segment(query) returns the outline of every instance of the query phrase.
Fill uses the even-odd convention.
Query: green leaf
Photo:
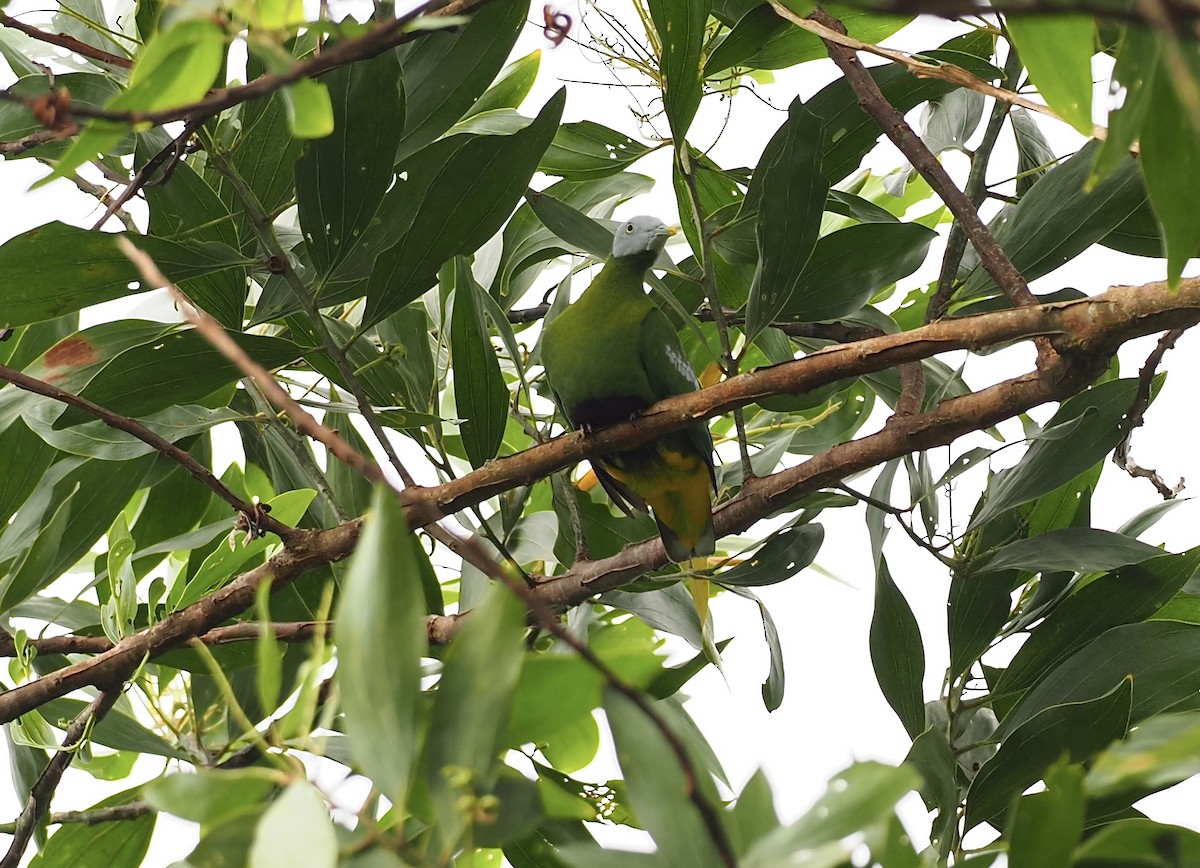
[[[1132,24],[1124,26],[1116,54],[1116,60],[1109,83],[1108,93],[1110,100],[1121,99],[1119,107],[1109,111],[1107,121],[1108,131],[1104,141],[1097,153],[1091,176],[1087,179],[1089,187],[1105,177],[1126,159],[1131,147],[1142,129],[1150,103],[1150,97],[1159,63],[1162,42],[1152,28]]]
[[[1126,733],[1129,724],[1134,686],[1131,678],[1121,678],[1109,682],[1110,688],[1096,698],[1084,701],[1065,701],[1045,708],[1005,734],[999,750],[983,767],[972,782],[967,796],[966,829],[1002,814],[1012,799],[1042,777],[1054,762],[1065,754],[1071,762],[1083,762]]]
[[[796,99],[789,108],[789,118],[766,146],[772,156],[771,163],[761,166],[752,179],[751,190],[757,191],[758,213],[756,232],[760,265],[749,298],[745,328],[748,337],[756,335],[786,307],[803,279],[803,271],[816,243],[829,186],[820,164],[824,132],[823,121]]]
[[[1163,853],[1169,854],[1168,858],[1176,865],[1187,865],[1200,862],[1200,834],[1191,829],[1155,822],[1148,819],[1125,819],[1108,824],[1091,836],[1075,850],[1073,865],[1077,868],[1098,868],[1102,866],[1163,864]]]
[[[1165,788],[1200,773],[1200,711],[1155,716],[1137,725],[1124,740],[1114,744],[1095,758],[1088,772],[1086,786],[1090,796],[1102,797],[1131,792],[1141,793]]]
[[[1045,709],[1053,706],[1084,701],[1102,695],[1121,679],[1132,678],[1133,700],[1130,722],[1135,723],[1169,708],[1194,694],[1200,687],[1200,673],[1194,665],[1195,655],[1200,652],[1200,626],[1181,622],[1153,620],[1111,628],[1071,655],[1041,680],[1007,716],[1001,724],[1002,737]]]
[[[194,329],[189,328],[160,335],[156,340],[127,349],[105,365],[78,394],[116,413],[131,416],[148,415],[175,405],[195,403],[242,376],[241,371]],[[253,358],[269,370],[300,359],[303,352],[300,347],[282,338],[236,333],[229,336]],[[59,429],[95,419],[92,414],[76,407],[67,407],[53,425]]]
[[[630,593],[622,591],[610,591],[601,595],[600,601],[633,614],[650,627],[682,637],[696,649],[703,648],[702,626],[692,599],[680,582],[667,587],[640,593]]]
[[[405,182],[397,184],[388,195],[408,210],[396,244],[378,256],[367,289],[367,322],[374,323],[407,305],[432,285],[438,268],[455,254],[472,252],[498,231],[525,190],[537,164],[556,131],[565,101],[565,90],[557,92],[528,127],[510,136],[457,136],[436,143],[402,165]]]
[[[908,766],[893,767],[874,762],[861,762],[851,766],[833,778],[816,804],[792,825],[780,828],[759,841],[742,862],[743,868],[765,868],[778,865],[794,864],[795,854],[803,850],[812,850],[837,843],[844,838],[873,828],[889,820],[895,805],[905,794],[919,787],[922,777]],[[831,866],[843,864],[842,860],[828,862]]]
[[[0,613],[5,612],[42,589],[57,577],[61,560],[58,556],[63,537],[66,533],[71,519],[72,501],[79,490],[78,484],[70,490],[63,492],[64,496],[52,504],[53,512],[41,527],[33,543],[9,573],[0,582]]]
[[[1099,146],[1098,141],[1092,140],[1071,157],[1043,175],[1014,207],[1005,210],[990,226],[997,241],[1016,267],[1031,281],[1048,273],[1074,258],[1119,225],[1143,203],[1145,192],[1138,176],[1138,162],[1129,157],[1107,177],[1085,193],[1084,188]],[[960,297],[969,298],[996,291],[991,279],[981,266],[976,265],[964,279]]]
[[[609,255],[613,244],[613,233],[603,225],[572,206],[545,193],[528,190],[524,198],[543,225],[557,237],[579,251],[603,260]]]
[[[912,739],[925,729],[924,703],[922,697],[922,680],[924,676],[924,651],[919,628],[910,606],[892,578],[885,558],[880,556],[876,576],[875,603],[870,630],[871,659],[881,690]]]
[[[591,121],[562,124],[538,166],[539,171],[573,180],[590,180],[609,176],[622,172],[651,149],[627,135]]]
[[[824,540],[824,527],[819,524],[793,524],[773,533],[751,557],[723,572],[714,574],[712,580],[722,585],[757,586],[773,584],[795,576],[813,562]]]
[[[338,858],[338,844],[333,824],[321,794],[308,781],[300,780],[288,786],[263,814],[256,828],[254,840],[250,850],[248,868],[290,868],[297,865],[304,865],[313,868],[335,868]]]
[[[499,0],[480,7],[466,26],[456,31],[446,30],[427,34],[398,49],[406,98],[405,133],[395,157],[400,164],[417,151],[433,142],[462,117],[491,84],[509,56],[529,12],[529,5],[521,0]]]
[[[1081,837],[1084,816],[1083,770],[1080,766],[1059,764],[1046,775],[1046,790],[1020,798],[1014,806],[1006,832],[1010,840],[1008,851],[1010,864],[1031,868],[1057,868],[1071,863],[1071,854]]]
[[[479,115],[486,112],[504,109],[517,109],[528,95],[536,78],[540,64],[541,50],[539,49],[509,63],[501,72],[492,86],[475,102],[464,116],[464,119]]]
[[[612,733],[631,804],[639,820],[654,838],[660,856],[667,864],[717,868],[723,864],[710,830],[693,802],[687,798],[689,787],[688,778],[673,748],[658,725],[627,697],[610,687],[604,692],[604,707]],[[692,786],[716,810],[715,792],[710,773],[698,760],[694,752],[687,752],[692,768]],[[670,726],[666,701],[651,704],[666,726]]]
[[[19,235],[0,246],[0,270],[9,281],[5,294],[4,323],[13,326],[50,319],[99,303],[155,288],[144,284],[135,266],[115,247],[114,235],[51,222]],[[169,277],[177,281],[252,263],[227,246],[214,242],[188,244],[133,234],[126,236],[151,256]]]
[[[195,773],[177,773],[165,775],[146,784],[143,793],[144,798],[157,810],[212,827],[220,824],[266,801],[276,788],[276,783],[260,769],[216,770],[199,768]]]
[[[1146,618],[1173,598],[1200,566],[1200,547],[1178,555],[1163,555],[1136,565],[1126,566],[1088,582],[1062,601],[1035,629],[1014,657],[994,688],[997,695],[1018,694],[1030,688],[1071,653],[1112,627]]]
[[[129,88],[110,105],[113,110],[148,112],[170,109],[198,101],[208,92],[223,64],[225,53],[225,33],[212,20],[201,18],[183,19],[167,30],[158,32],[141,50],[130,76]]]
[[[1003,546],[975,568],[984,571],[995,571],[1015,568],[1034,572],[1053,570],[1088,572],[1104,571],[1158,557],[1164,553],[1161,549],[1121,534],[1088,527],[1074,527],[1054,530],[1028,539],[1018,540]]]
[[[1187,262],[1200,247],[1200,215],[1189,204],[1200,191],[1197,175],[1200,171],[1200,134],[1193,123],[1194,119],[1177,94],[1172,75],[1165,68],[1154,78],[1140,138],[1140,165],[1155,214],[1162,226],[1169,286],[1175,287]]]
[[[422,763],[422,775],[436,821],[432,829],[434,853],[451,853],[468,822],[459,803],[464,794],[488,792],[494,781],[499,754],[507,733],[522,662],[525,605],[511,590],[493,583],[480,605],[475,608],[449,651],[432,710]]]
[[[923,263],[930,244],[938,233],[916,223],[876,223],[857,224],[834,232],[817,241],[790,298],[779,312],[785,317],[809,322],[844,317],[860,309],[880,290],[913,273]]]
[[[948,819],[954,818],[959,799],[956,781],[957,762],[943,729],[931,726],[915,738],[904,763],[920,772],[925,784],[919,790],[928,810],[938,810],[939,816],[938,829],[945,830]]]
[[[749,57],[736,62],[755,69],[782,69],[801,63],[826,57],[827,52],[823,43],[816,35],[784,22],[784,28]],[[885,15],[855,7],[832,2],[821,6],[826,12],[842,22],[851,36],[870,43],[877,43],[899,30],[911,19],[892,15]],[[808,14],[813,5],[789,0],[786,4],[802,14]]]
[[[1093,18],[1082,15],[1047,15],[1027,16],[1013,14],[1006,17],[1007,30],[1033,82],[1050,107],[1068,123],[1085,136],[1092,136],[1093,126],[1091,114],[1093,81],[1090,60],[1095,51],[1096,32]]]
[[[279,91],[284,103],[289,130],[296,139],[317,139],[331,135],[335,128],[335,116],[331,98],[325,83],[306,78],[302,78],[286,86]]]
[[[1067,423],[1073,423],[1069,438],[1036,440],[1017,465],[996,475],[989,484],[988,498],[982,509],[973,517],[970,528],[980,527],[1007,509],[1031,501],[1059,487],[1099,461],[1116,445],[1122,435],[1120,424],[1131,405],[1137,389],[1137,380],[1121,379],[1102,383],[1064,401],[1043,430],[1048,430]]]
[[[306,252],[321,275],[329,275],[341,261],[350,256],[369,224],[375,219],[377,209],[394,178],[393,161],[404,127],[404,102],[395,55],[386,52],[373,59],[344,66],[321,78],[321,84],[329,90],[332,102],[333,132],[306,145],[295,165],[296,196]]]
[[[64,824],[52,835],[38,854],[29,864],[31,868],[56,868],[69,865],[73,868],[134,868],[144,863],[154,831],[157,817],[153,812],[117,823],[85,824]],[[140,787],[136,787],[105,799],[86,809],[93,810],[127,804],[139,798]]]
[[[408,528],[398,499],[390,487],[378,485],[359,543],[349,562],[337,617],[338,679],[351,749],[358,764],[390,801],[402,812],[420,738],[420,658],[427,653],[424,594],[418,576],[427,557]]]
[[[32,432],[22,420],[16,418],[0,432],[0,454],[6,455],[11,471],[0,475],[0,525],[6,526],[12,515],[34,490],[41,476],[56,457],[55,450],[49,447],[42,439]]]
[[[232,865],[249,866],[249,851],[254,842],[256,828],[261,816],[261,810],[240,814],[227,821],[207,830],[199,842],[189,855],[186,864],[191,868],[225,868]]]
[[[659,72],[664,107],[674,141],[682,143],[695,116],[703,94],[701,64],[706,28],[712,0],[648,0],[648,7],[660,45]]]
[[[454,378],[456,415],[463,420],[459,427],[464,449],[473,466],[478,467],[496,456],[503,440],[508,413],[509,394],[483,318],[479,298],[485,291],[475,282],[465,257],[458,257],[454,263],[455,289],[451,325],[451,344]]]

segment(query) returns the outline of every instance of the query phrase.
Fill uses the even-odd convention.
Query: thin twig
[[[121,694],[118,688],[110,688],[102,691],[67,727],[61,747],[47,765],[33,785],[20,815],[16,820],[11,843],[6,855],[0,861],[0,868],[17,868],[38,823],[47,810],[64,772],[70,764],[75,754],[75,748],[90,731],[91,727],[105,716],[115,703]]]
[[[21,372],[0,364],[0,378],[23,390],[44,396],[68,405],[76,407],[94,416],[108,426],[128,433],[179,464],[192,476],[211,490],[238,512],[245,515],[261,513],[222,483],[213,473],[190,454],[149,429],[136,420],[113,412],[87,399]],[[294,529],[262,513],[257,524],[286,540]],[[125,237],[117,237],[117,243],[133,259],[126,246],[139,253]]]
[[[954,568],[958,565],[954,559],[945,555],[930,541],[920,536],[904,519],[905,515],[911,513],[913,507],[902,509],[862,493],[842,483],[831,486],[870,506],[896,518],[898,524],[913,541],[947,567]]]
[[[39,639],[28,639],[23,647],[36,649],[39,654],[99,654],[111,650],[115,644],[105,636],[64,635]],[[260,638],[264,623],[249,621],[211,629],[199,635],[197,639],[206,645],[219,645]],[[319,632],[328,632],[332,622],[314,621],[273,622],[268,625],[278,642],[298,643],[307,641]],[[0,632],[0,657],[12,657],[17,655],[16,642],[10,634]]]
[[[77,173],[72,173],[66,178],[82,192],[97,199],[102,206],[111,207],[115,201],[111,190],[87,180]],[[111,213],[119,219],[127,231],[137,233],[139,230],[132,216],[125,210],[118,205]]]
[[[1130,442],[1134,430],[1143,424],[1145,412],[1150,403],[1152,386],[1158,367],[1167,351],[1173,348],[1185,330],[1177,328],[1165,332],[1160,338],[1155,348],[1147,357],[1139,373],[1138,389],[1133,403],[1122,426],[1123,437],[1114,450],[1112,458],[1113,462],[1134,477],[1148,479],[1165,501],[1173,499],[1185,488],[1183,478],[1174,486],[1168,486],[1155,469],[1141,467],[1130,455]]]
[[[17,140],[0,142],[0,156],[17,156],[44,144],[61,140],[70,137],[78,132],[78,128],[73,125],[69,125],[58,129],[43,129],[37,130]]]
[[[164,175],[170,172],[182,157],[188,141],[198,126],[198,122],[188,122],[181,133],[146,162],[135,174],[121,194],[110,202],[104,214],[92,227],[93,231],[101,229],[106,222],[141,190],[149,184],[155,172],[165,164]]]
[[[117,821],[136,819],[156,810],[148,802],[136,801],[130,803],[103,808],[98,808],[82,811],[51,812],[46,821],[48,825],[56,825],[75,824],[88,826]],[[16,831],[17,822],[0,824],[0,834],[12,834]]]

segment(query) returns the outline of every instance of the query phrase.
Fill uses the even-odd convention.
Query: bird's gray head
[[[625,257],[648,253],[656,253],[664,247],[667,238],[675,233],[656,217],[642,215],[631,218],[618,225],[614,239],[612,253],[613,257]]]

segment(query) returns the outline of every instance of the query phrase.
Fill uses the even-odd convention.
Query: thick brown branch
[[[1058,400],[1083,388],[1122,342],[1166,329],[1190,327],[1200,322],[1200,279],[1185,279],[1173,293],[1162,283],[1115,288],[1095,297],[1050,305],[1016,308],[973,317],[938,322],[907,332],[830,348],[795,361],[735,377],[708,388],[660,402],[636,420],[604,429],[589,438],[573,432],[509,458],[493,461],[473,473],[440,486],[402,491],[411,515],[457,510],[595,455],[606,454],[651,440],[697,419],[713,416],[772,394],[801,392],[827,383],[958,349],[980,348],[1041,335],[1063,335],[1064,353],[1042,371],[944,402],[929,412],[900,418],[879,433],[835,447],[805,463],[746,485],[741,497],[722,506],[714,517],[718,534],[737,533],[805,494],[843,479],[847,474],[915,451],[947,443],[968,432],[983,429],[1041,403]],[[356,520],[325,531],[297,530],[284,551],[195,604],[126,639],[104,653],[0,694],[0,723],[7,722],[46,701],[87,685],[107,686],[127,678],[145,659],[180,645],[245,611],[253,603],[256,587],[265,580],[281,588],[305,570],[348,556],[356,542],[361,524]],[[614,557],[586,563],[537,585],[538,598],[555,607],[571,606],[666,563],[660,540],[632,544]],[[443,620],[430,618],[430,637],[444,636],[454,628]]]
[[[67,49],[81,56],[126,69],[133,67],[133,61],[126,57],[114,54],[92,46],[66,34],[51,33],[24,23],[6,13],[0,13],[0,25],[12,29],[17,30],[38,41]]]
[[[103,823],[135,819],[156,810],[148,803],[141,800],[127,804],[82,811],[68,811],[51,813],[47,819],[49,825],[75,824],[89,826]],[[16,831],[17,823],[0,824],[0,834],[12,834]]]

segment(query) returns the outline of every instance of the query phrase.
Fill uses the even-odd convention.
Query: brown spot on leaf
[[[81,367],[95,363],[99,360],[99,354],[94,346],[87,340],[77,337],[71,337],[59,342],[46,353],[45,362],[48,367]]]

